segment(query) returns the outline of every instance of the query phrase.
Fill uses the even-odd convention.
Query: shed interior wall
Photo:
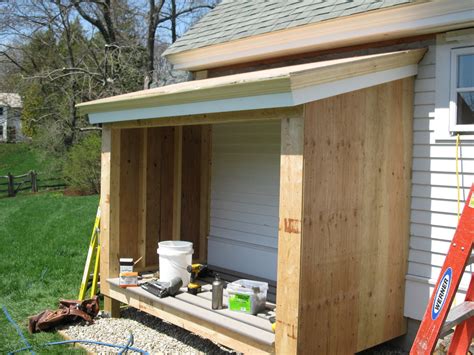
[[[191,241],[194,245],[194,257],[198,260],[206,257],[205,236],[207,232],[207,217],[202,215],[208,210],[202,206],[207,202],[208,187],[203,181],[208,174],[209,152],[208,146],[210,130],[207,126],[186,126],[180,127],[137,128],[115,130],[112,139],[118,140],[117,151],[112,151],[111,168],[119,175],[112,187],[118,199],[115,208],[111,208],[112,217],[118,227],[112,229],[110,239],[118,239],[117,256],[137,259],[143,257],[137,266],[139,268],[156,268],[158,259],[156,252],[159,241],[177,239]],[[117,276],[109,273],[109,277]]]

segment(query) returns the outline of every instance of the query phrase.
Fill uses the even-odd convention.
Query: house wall
[[[0,134],[0,141],[6,141],[7,139],[7,111],[8,111],[7,107],[4,106],[3,109],[3,113],[4,114],[0,115],[0,126],[2,126],[2,134]]]
[[[9,130],[14,129],[15,134],[12,140],[15,141],[20,141],[23,137],[21,130],[21,118],[19,109],[11,108],[7,106],[3,106],[3,115],[0,115],[0,124],[3,128],[3,132],[0,136],[0,141],[6,141],[10,138],[8,134]]]
[[[436,102],[436,92],[446,79],[441,77],[450,72],[449,62],[436,63],[441,46],[432,42],[426,55],[419,65],[419,71],[415,81],[414,122],[413,170],[410,227],[410,245],[408,271],[406,278],[405,315],[414,319],[421,320],[443,263],[457,225],[457,213],[456,149],[455,138],[449,137],[448,126],[438,119],[446,120],[448,117],[436,117],[436,111],[443,111],[444,106]],[[459,162],[462,208],[470,187],[474,180],[474,136],[461,136],[460,160]],[[457,298],[458,303],[462,301],[470,279],[471,266],[469,266],[462,280]]]
[[[212,162],[210,232],[208,240],[208,264],[276,281],[278,230],[280,150],[280,120],[271,121],[214,125],[212,131]]]

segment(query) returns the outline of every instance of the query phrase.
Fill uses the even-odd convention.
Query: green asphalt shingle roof
[[[305,25],[365,12],[413,2],[415,0],[290,0],[286,1],[264,0],[224,0],[199,21],[179,39],[165,51],[165,55],[176,53],[240,39],[256,35]]]

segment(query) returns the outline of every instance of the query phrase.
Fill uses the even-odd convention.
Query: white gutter
[[[457,0],[453,1],[439,0],[419,3],[359,14],[285,30],[278,31],[186,51],[165,55],[174,65],[175,69],[193,70],[192,71],[295,54],[372,42],[439,32],[454,29],[474,26],[474,9],[473,0]]]

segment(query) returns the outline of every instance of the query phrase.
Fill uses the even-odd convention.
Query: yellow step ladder
[[[90,298],[96,295],[97,289],[99,273],[100,249],[100,207],[99,205],[97,212],[93,228],[88,251],[80,288],[78,299],[82,301],[85,297],[88,288],[88,284],[90,279],[91,273],[92,262],[95,256],[93,275],[92,278],[92,283],[90,293]]]

